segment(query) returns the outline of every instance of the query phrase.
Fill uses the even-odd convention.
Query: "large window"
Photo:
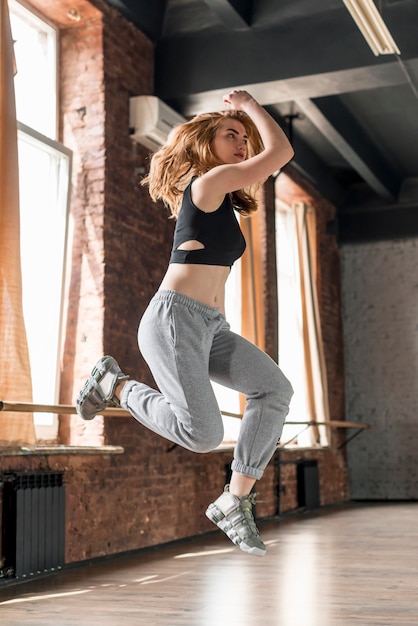
[[[304,426],[311,421],[325,423],[328,419],[328,407],[325,369],[317,297],[315,215],[314,209],[301,203],[290,206],[276,200],[276,240],[278,279],[279,321],[279,364],[293,385],[294,392],[281,441],[282,445],[288,445],[308,447],[327,444],[326,429],[321,426]]]
[[[57,125],[57,33],[53,27],[15,0],[9,0],[9,6],[17,69],[15,80],[16,106],[19,129],[18,139],[21,230],[21,245],[24,317],[28,340],[33,390],[33,402],[42,404],[56,404],[58,399],[58,381],[63,290],[63,280],[68,222],[69,189],[71,153],[56,141]],[[45,439],[56,438],[57,420],[53,414],[35,413],[35,422],[38,438]]]
[[[316,225],[314,209],[299,202],[290,206],[276,200],[276,236],[278,291],[278,310],[279,365],[293,385],[294,393],[280,444],[287,447],[310,447],[327,445],[326,427],[317,424],[326,423],[329,418],[325,369],[317,295],[316,256]],[[245,268],[240,262],[235,265],[226,285],[226,314],[233,330],[240,333],[242,329],[242,284],[252,284],[251,295],[247,304],[255,313],[248,316],[255,321],[257,302],[263,296],[256,291],[261,288],[261,282],[242,274],[260,266],[256,260],[257,246],[252,245],[252,237],[258,236],[248,228],[247,255],[255,255]],[[242,413],[242,404],[238,393],[213,384],[223,415],[225,430],[224,444],[234,443],[239,433],[240,419],[233,416]],[[257,341],[256,323],[252,323],[253,340]]]

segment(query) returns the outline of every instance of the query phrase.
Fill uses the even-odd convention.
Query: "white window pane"
[[[58,396],[58,363],[60,344],[63,276],[66,242],[67,215],[71,153],[55,142],[57,125],[57,30],[36,13],[15,0],[8,0],[17,70],[15,78],[16,109],[19,126],[19,165],[21,252],[23,292],[23,305],[30,360],[34,402],[42,404],[56,403]],[[56,425],[56,418],[51,415],[40,413],[35,415],[35,424],[38,437],[48,439],[55,437],[54,429],[45,430],[45,425],[39,429],[39,424]]]
[[[19,138],[20,213],[21,219],[21,252],[23,291],[23,308],[29,348],[33,389],[33,399],[35,403],[48,404],[57,402],[57,375],[60,346],[60,333],[63,277],[67,226],[67,212],[70,157],[68,153],[63,153],[59,147],[55,148],[20,130]],[[45,414],[37,414],[35,422],[39,424],[50,424],[53,416]]]
[[[56,31],[17,2],[9,0],[11,24],[17,68],[15,79],[16,107],[18,120],[52,139],[56,139],[56,92]]]

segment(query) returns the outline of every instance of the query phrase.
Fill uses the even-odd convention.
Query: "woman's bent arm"
[[[233,109],[244,111],[254,122],[259,132],[265,148],[261,153],[240,163],[223,164],[213,168],[193,184],[198,196],[206,198],[206,203],[212,195],[219,199],[226,194],[247,187],[265,179],[290,161],[294,153],[291,145],[282,129],[260,104],[245,91],[235,91],[224,98],[225,103]]]

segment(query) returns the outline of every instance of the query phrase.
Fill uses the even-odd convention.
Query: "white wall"
[[[342,280],[346,386],[346,419],[374,424],[374,430],[364,432],[347,445],[350,474],[352,499],[418,499],[418,239],[366,243],[342,246]]]

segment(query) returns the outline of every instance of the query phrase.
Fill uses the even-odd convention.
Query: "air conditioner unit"
[[[130,98],[130,119],[129,123],[131,136],[133,140],[153,151],[158,150],[165,142],[171,130],[177,125],[187,121],[185,119],[156,96],[138,96]]]

